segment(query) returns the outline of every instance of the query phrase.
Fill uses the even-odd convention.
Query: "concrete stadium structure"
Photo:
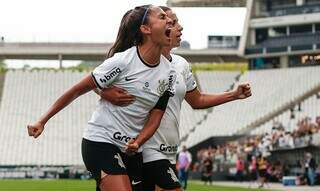
[[[112,44],[110,43],[7,43],[3,42],[5,43],[0,43],[0,59],[45,59],[60,60],[61,63],[63,59],[64,60],[95,60],[99,61],[104,59],[108,51]],[[173,52],[186,58],[191,62],[214,62],[218,63],[225,62],[245,62],[245,59],[239,56],[239,52],[237,48],[231,49],[184,49],[180,48],[173,51]]]
[[[263,0],[247,0],[247,13],[244,30],[241,40],[240,46],[240,50],[243,55],[248,58],[252,69],[290,67],[308,65],[320,64],[320,1],[314,0],[283,0],[279,1]]]
[[[202,1],[196,0],[168,0],[167,3],[168,6],[179,7],[245,7],[246,3],[246,0],[200,0]]]

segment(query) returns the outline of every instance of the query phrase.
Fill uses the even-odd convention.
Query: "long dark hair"
[[[139,6],[126,12],[123,17],[121,21],[117,36],[117,38],[115,42],[110,49],[107,55],[107,59],[108,58],[112,57],[115,53],[124,51],[131,47],[135,45],[141,45],[143,42],[143,35],[140,29],[140,26],[148,23],[148,18],[151,12],[150,7],[153,5],[142,5],[144,6]]]

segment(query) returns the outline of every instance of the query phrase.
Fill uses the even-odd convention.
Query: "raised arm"
[[[243,83],[245,84],[240,84],[235,90],[218,94],[208,94],[202,93],[197,89],[194,90],[186,93],[185,99],[190,105],[193,109],[203,109],[215,106],[239,99],[243,99],[247,98],[251,96],[251,89],[249,84],[247,83]]]
[[[35,123],[27,126],[29,136],[34,136],[32,137],[36,138],[41,134],[44,129],[45,124],[49,121],[48,120],[64,108],[74,100],[83,94],[84,94],[96,88],[96,86],[93,80],[91,75],[89,75],[68,90],[61,96],[56,100],[54,104],[50,107],[46,113],[41,116],[39,120]]]

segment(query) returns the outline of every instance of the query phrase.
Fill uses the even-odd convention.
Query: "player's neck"
[[[168,60],[172,60],[170,52],[171,52],[171,48],[169,47],[166,47],[162,48],[162,55],[166,57]]]
[[[144,61],[150,65],[155,65],[159,64],[160,60],[161,52],[161,47],[155,46],[151,44],[146,43],[138,47],[138,50],[140,54],[140,55]]]

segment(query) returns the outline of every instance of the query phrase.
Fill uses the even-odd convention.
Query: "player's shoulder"
[[[125,64],[130,62],[136,55],[137,54],[137,50],[136,46],[134,46],[122,52],[115,53],[113,57],[110,58],[110,59],[118,61]]]
[[[172,63],[178,71],[182,72],[183,74],[187,74],[189,70],[190,71],[191,70],[191,66],[189,62],[184,58],[178,55],[172,54],[171,55],[172,59]]]
[[[134,57],[136,53],[136,49],[135,46],[124,51],[115,53],[112,57],[106,59],[103,63],[103,65],[115,65],[121,68],[126,67]]]
[[[160,61],[163,65],[170,66],[171,65],[170,62],[165,56],[161,55],[160,57]]]
[[[170,54],[172,58],[172,62],[173,61],[179,62],[188,63],[188,61],[186,59],[179,55],[174,54]]]
[[[187,68],[189,67],[189,63],[186,59],[179,55],[173,54],[171,54],[172,59],[172,63],[178,66],[183,67],[187,67]]]

